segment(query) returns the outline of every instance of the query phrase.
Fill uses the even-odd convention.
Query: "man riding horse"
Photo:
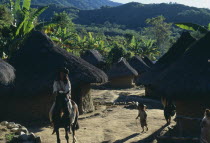
[[[69,78],[68,79],[69,70],[65,68],[60,68],[57,74],[56,80],[54,81],[53,88],[53,96],[55,97],[55,101],[52,106],[49,113],[50,121],[52,125],[54,128],[53,133],[57,132],[56,133],[57,137],[57,142],[60,143],[59,132],[59,128],[65,128],[66,134],[65,138],[66,136],[67,143],[69,138],[68,135],[69,132],[70,134],[70,128],[72,129],[73,133],[73,142],[76,142],[75,134],[75,130],[79,128],[78,123],[78,114],[79,116],[78,108],[75,102],[71,100],[71,84]]]

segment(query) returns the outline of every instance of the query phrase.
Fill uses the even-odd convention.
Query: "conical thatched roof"
[[[178,39],[176,43],[172,45],[172,46],[168,51],[168,52],[161,57],[156,63],[154,68],[158,69],[162,69],[165,68],[178,59],[183,55],[189,46],[190,45],[197,40],[191,36],[189,32],[183,32],[180,38]]]
[[[173,64],[163,72],[161,74],[156,82],[154,83],[158,90],[162,91],[164,92],[166,96],[174,98],[185,98],[190,99],[194,98],[201,99],[204,97],[208,97],[208,101],[209,100],[210,86],[210,32],[205,35],[207,36],[202,38],[191,46],[189,48],[185,53],[183,57],[182,57]]]
[[[4,85],[8,85],[9,83],[13,82],[13,81],[15,78],[15,71],[13,67],[9,64],[3,60],[1,58],[0,61],[0,84]]]
[[[158,77],[161,72],[169,66],[180,58],[186,51],[190,45],[196,41],[188,32],[183,32],[181,36],[173,46],[169,49],[167,53],[166,53],[155,63],[151,69],[151,71],[147,72],[140,77],[137,81],[138,86],[139,85],[143,84],[144,85],[151,85]]]
[[[118,62],[113,65],[108,73],[108,75],[110,79],[123,77],[132,76],[138,76],[138,72],[133,68],[130,65],[126,60],[126,59],[122,57],[123,58],[120,58]]]
[[[82,59],[75,56],[65,51],[65,50],[55,46],[51,39],[41,32],[36,31],[31,34],[25,42],[24,46],[13,56],[10,62],[15,67],[16,71],[16,92],[28,95],[32,95],[33,93],[51,91],[53,81],[54,81],[57,69],[64,66],[68,68],[70,72],[69,75],[73,88],[77,85],[89,83],[101,83],[107,81],[107,75],[102,71],[93,66]]]
[[[146,64],[139,56],[135,56],[133,57],[129,60],[129,64],[137,71],[139,75],[150,70],[150,67],[147,65]]]
[[[143,58],[142,56],[142,60],[150,67],[153,67],[154,63],[146,56],[145,56]]]
[[[101,54],[96,50],[88,50],[83,54],[81,54],[81,58],[88,62],[89,63],[97,67],[103,64],[105,64],[105,62]]]

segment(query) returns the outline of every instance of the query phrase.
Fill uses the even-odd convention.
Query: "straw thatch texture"
[[[183,56],[163,72],[160,75],[158,79],[155,83],[158,89],[165,92],[166,96],[176,99],[191,99],[196,98],[194,99],[208,98],[209,100],[210,86],[210,33],[208,33],[202,38],[198,41],[189,47]]]
[[[88,50],[86,51],[84,52],[86,53],[81,54],[81,58],[88,62],[89,63],[101,69],[105,68],[106,62],[104,60],[102,55],[96,50]]]
[[[11,83],[15,78],[15,70],[11,65],[4,61],[5,60],[0,59],[0,84],[5,85],[7,85]]]
[[[44,34],[40,32],[36,31],[29,36],[24,45],[12,58],[10,62],[16,69],[16,76],[17,74],[16,83],[16,94],[20,93],[28,96],[35,95],[39,93],[51,90],[53,81],[55,79],[55,75],[58,68],[64,66],[68,68],[70,72],[69,75],[73,87],[81,84],[98,83],[102,83],[107,81],[107,77],[105,73],[83,60],[65,51],[65,50],[55,46],[51,39],[50,39]]]
[[[133,57],[129,60],[129,64],[137,71],[140,76],[141,74],[150,70],[150,67],[147,65],[146,64],[139,56],[135,56]]]
[[[14,85],[13,87],[13,82],[15,78],[15,70],[11,65],[4,61],[5,60],[0,59],[0,96],[5,96],[10,95],[13,91]]]
[[[125,58],[120,58],[118,62],[113,65],[108,73],[110,84],[112,87],[119,88],[130,88],[134,86],[135,84],[133,83],[134,79],[134,78],[138,76],[138,72],[133,68],[132,68],[126,60]]]
[[[202,38],[196,42],[191,45],[185,52],[182,57],[178,59],[175,63],[172,64],[159,75],[157,80],[153,84],[156,88],[156,90],[162,92],[163,95],[176,101],[177,111],[177,125],[182,135],[187,136],[195,136],[199,137],[200,133],[200,119],[202,119],[205,109],[210,107],[210,95],[209,97],[210,89],[210,47],[210,31]],[[193,120],[189,119],[193,118]]]
[[[138,76],[138,72],[132,67],[130,65],[126,60],[125,58],[120,58],[119,61],[112,66],[108,73],[109,79],[119,78],[126,77],[133,77]]]
[[[161,72],[163,71],[169,66],[178,60],[186,51],[190,45],[196,41],[188,32],[183,32],[181,36],[177,41],[169,50],[169,51],[162,56],[153,66],[151,69],[151,71],[147,72],[140,77],[137,81],[137,84],[140,85],[152,85],[154,81],[156,81]]]

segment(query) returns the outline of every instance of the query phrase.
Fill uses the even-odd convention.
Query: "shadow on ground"
[[[138,141],[136,142],[130,142],[133,143],[151,143],[155,140],[157,136],[167,125],[166,124],[163,126],[155,132],[146,138]],[[120,140],[116,140],[115,142],[112,143],[124,143],[133,138],[139,135],[139,133],[135,133],[127,137]],[[101,142],[104,143],[109,143],[109,141],[104,141],[106,142]]]
[[[133,143],[151,143],[156,139],[157,135],[159,135],[162,130],[168,125],[166,124],[163,126],[155,132],[146,138],[138,141],[136,142],[130,142]]]
[[[118,140],[112,143],[123,143],[139,135],[139,133],[135,133],[123,139],[119,140]]]
[[[119,96],[114,102],[138,102],[142,103],[146,105],[148,109],[163,109],[163,107],[160,101],[152,99],[144,98],[141,96],[136,95],[132,95],[126,96],[128,95],[123,95],[123,94],[122,92]],[[133,109],[131,108],[133,107],[129,108],[129,105],[127,109]]]

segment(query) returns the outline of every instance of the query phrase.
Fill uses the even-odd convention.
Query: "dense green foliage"
[[[46,5],[55,4],[59,6],[70,7],[75,7],[81,9],[94,9],[99,8],[103,6],[116,6],[121,4],[119,3],[113,2],[109,0],[33,0],[32,3],[34,5]],[[1,3],[5,2],[5,0],[0,0]]]
[[[29,6],[31,5],[31,0],[23,0],[22,2],[19,0],[15,0],[17,1],[10,0],[10,12],[6,7],[2,6],[1,8],[2,18],[1,27],[1,33],[0,50],[0,55],[1,57],[5,55],[5,53],[10,56],[17,50],[18,50],[19,46],[28,34],[34,29],[37,22],[36,21],[39,15],[46,9],[47,9],[47,6],[43,7],[41,7],[38,9],[33,9]]]
[[[12,36],[10,32],[12,27],[11,28],[11,24],[13,20],[11,13],[5,6],[1,5],[0,8],[0,57],[7,58],[4,56],[6,56],[4,52],[8,51],[7,44],[9,40],[10,37]]]
[[[83,51],[90,49],[96,49],[104,55],[107,59],[108,63],[112,63],[117,61],[120,57],[124,56],[124,57],[128,58],[134,55],[147,56],[153,60],[154,60],[162,54],[161,52],[167,50],[171,44],[171,39],[175,39],[176,37],[171,36],[172,31],[171,28],[171,24],[166,23],[164,17],[160,16],[155,18],[149,19],[146,21],[149,27],[141,29],[140,31],[128,30],[123,30],[124,27],[115,24],[111,24],[107,22],[105,25],[97,25],[99,26],[94,25],[87,27],[88,26],[77,25],[73,24],[71,20],[65,12],[59,14],[55,14],[52,20],[52,24],[44,26],[42,30],[47,34],[58,44],[69,52],[71,52],[79,56]],[[156,35],[154,36],[155,31]]]

